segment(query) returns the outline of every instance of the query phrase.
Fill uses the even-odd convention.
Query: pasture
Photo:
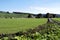
[[[32,18],[16,18],[12,19],[8,18],[7,19],[3,18],[0,18],[0,33],[3,33],[3,34],[1,34],[0,35],[1,35],[0,38],[2,40],[59,40],[60,38],[60,23],[59,25],[60,22],[56,20],[59,20],[60,18],[53,18],[49,20],[48,18],[49,21],[47,23],[47,18],[38,18],[40,19]],[[29,29],[30,29],[31,27],[31,30],[26,30]],[[7,33],[9,34],[4,34],[4,33]],[[51,21],[50,22],[50,20],[51,20]],[[39,27],[39,25],[40,25],[40,26]],[[36,28],[35,29],[35,27],[36,27]],[[25,31],[25,32],[24,33],[24,31]],[[15,32],[16,32],[16,33],[15,34]],[[11,33],[12,33],[12,34],[11,35]],[[10,36],[9,37],[9,35],[10,35]]]
[[[3,18],[0,18],[0,33],[14,33],[20,31],[26,31],[28,29],[32,28],[32,29],[38,26],[39,25],[45,24],[47,21],[47,19],[45,18],[38,18],[40,19],[32,18],[16,18],[12,19],[8,18],[7,19]]]
[[[60,18],[52,18],[55,20],[60,21]]]

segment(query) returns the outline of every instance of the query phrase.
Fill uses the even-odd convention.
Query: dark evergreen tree
[[[32,18],[32,15],[30,14],[28,14],[28,18]]]
[[[49,18],[50,17],[50,13],[47,13],[46,16],[46,18]]]
[[[8,10],[6,13],[10,14],[9,13]]]
[[[41,13],[37,15],[36,18],[42,18],[42,14]]]
[[[53,18],[57,17],[56,16],[56,14],[53,14]]]

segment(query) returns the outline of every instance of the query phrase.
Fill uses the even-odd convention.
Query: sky
[[[0,11],[5,11],[14,12],[12,11],[19,12],[24,12],[36,14],[41,13],[47,13],[47,12],[51,13],[60,14],[60,0],[0,0]]]

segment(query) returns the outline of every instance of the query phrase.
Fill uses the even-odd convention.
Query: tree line
[[[45,15],[40,13],[40,14],[35,15],[35,16],[31,14],[28,15],[28,18],[56,18],[57,17],[56,14],[46,13]]]
[[[12,17],[17,18],[55,18],[60,17],[60,14],[59,16],[56,14],[51,13],[41,14],[43,13],[35,14],[30,13],[18,12],[14,12],[10,13],[9,11],[5,12],[4,11],[0,11],[0,18],[14,18]]]

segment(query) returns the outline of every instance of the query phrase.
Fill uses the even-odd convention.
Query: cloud
[[[52,13],[53,13],[57,14],[55,13],[60,14],[60,8],[58,7],[43,7],[35,6],[31,6],[27,8],[17,9],[13,10],[12,8],[12,11],[23,12],[31,13],[36,14],[41,13],[46,14],[47,12]]]
[[[36,13],[47,13],[47,12],[51,13],[55,13],[59,14],[60,12],[60,8],[50,7],[30,7],[30,11]]]

